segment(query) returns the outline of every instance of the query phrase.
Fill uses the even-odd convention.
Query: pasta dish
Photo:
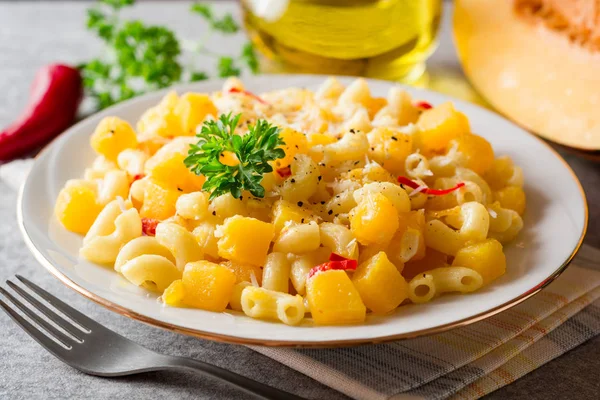
[[[330,77],[315,91],[303,88],[291,88],[258,94],[247,91],[240,80],[232,77],[215,93],[170,93],[141,116],[134,126],[119,117],[105,117],[97,126],[89,141],[97,156],[81,179],[68,180],[58,196],[54,215],[67,230],[83,235],[80,257],[111,268],[132,283],[158,295],[165,307],[187,307],[219,312],[241,312],[250,317],[295,325],[305,321],[319,325],[362,323],[369,313],[386,314],[411,303],[425,303],[447,292],[470,293],[488,285],[506,272],[503,245],[513,240],[522,228],[526,201],[521,170],[508,156],[496,155],[489,142],[472,131],[467,117],[450,103],[434,104],[415,100],[400,87],[392,87],[385,98],[372,96],[367,82],[361,78],[346,86]]]

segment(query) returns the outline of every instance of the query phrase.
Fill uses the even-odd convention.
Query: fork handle
[[[292,394],[261,383],[233,372],[204,362],[189,358],[173,356],[166,359],[168,369],[179,369],[195,371],[203,373],[229,383],[248,393],[250,393],[263,399],[274,400],[306,400],[301,397]]]

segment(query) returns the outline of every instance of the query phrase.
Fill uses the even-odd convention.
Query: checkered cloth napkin
[[[444,398],[475,399],[506,385],[600,333],[600,250],[584,245],[569,268],[557,279],[537,295],[506,311],[477,323],[432,336],[383,344],[331,349],[286,349],[251,346],[251,348],[355,399],[439,399]],[[31,161],[19,161],[0,166],[0,179],[15,188],[23,181],[31,165]]]

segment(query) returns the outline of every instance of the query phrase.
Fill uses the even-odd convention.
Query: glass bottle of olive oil
[[[435,49],[441,11],[441,0],[242,0],[245,24],[252,40],[262,54],[266,56],[265,69],[270,72],[291,72],[354,75],[401,81],[408,83],[414,82],[424,73],[424,61]]]

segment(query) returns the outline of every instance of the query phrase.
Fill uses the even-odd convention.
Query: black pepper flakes
[[[182,189],[178,187],[177,188],[178,191],[183,192],[183,189]]]
[[[355,130],[354,129],[350,129],[350,133],[354,134],[355,132]]]
[[[304,223],[305,221],[305,220],[303,217],[301,220],[302,225]]]
[[[373,147],[371,147],[371,151],[375,151],[375,148]]]
[[[320,204],[323,205],[327,203],[325,201],[321,201]]]
[[[333,214],[333,210],[329,210],[328,213],[328,215],[332,215]]]
[[[395,136],[392,136],[391,139],[395,141],[399,141],[398,140]]]
[[[293,178],[289,181],[291,181],[291,183],[295,183],[295,179]]]
[[[301,207],[303,206],[303,202],[302,201],[298,201],[297,204],[300,208]]]
[[[321,181],[322,180],[322,176],[319,175],[318,177],[318,181]]]
[[[356,165],[357,165],[361,162],[359,161],[357,161],[353,164]]]
[[[213,211],[212,214],[214,216],[216,216],[216,211]]]

